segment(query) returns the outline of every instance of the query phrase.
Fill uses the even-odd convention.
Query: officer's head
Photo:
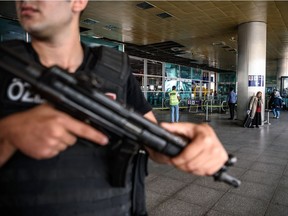
[[[22,26],[25,30],[27,32],[32,36],[43,39],[51,38],[51,35],[55,35],[60,32],[64,32],[67,35],[79,31],[79,18],[82,11],[84,10],[88,3],[88,0],[37,0],[23,0],[19,1],[16,1],[16,7],[17,15]]]

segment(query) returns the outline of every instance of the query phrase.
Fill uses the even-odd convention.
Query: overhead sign
[[[248,87],[264,87],[264,76],[262,75],[248,75]]]

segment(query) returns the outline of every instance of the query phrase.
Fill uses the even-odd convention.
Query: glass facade
[[[168,92],[171,92],[172,86],[176,86],[176,89],[179,93],[181,98],[180,105],[182,107],[187,107],[191,103],[201,103],[201,100],[211,99],[217,96],[216,90],[216,72],[204,71],[198,68],[193,68],[185,66],[162,62],[153,61],[131,56],[130,60],[132,71],[138,81],[142,91],[150,104],[155,108],[169,108],[169,97]]]
[[[236,73],[219,73],[218,76],[218,86],[217,91],[218,97],[226,98],[226,95],[228,95],[230,87],[234,87],[232,88],[236,89]]]
[[[282,97],[287,98],[288,96],[288,76],[282,76],[281,78],[280,89],[280,93]]]
[[[170,63],[156,61],[130,56],[131,69],[142,90],[144,95],[153,108],[158,108],[162,109],[169,108],[169,98],[168,93],[174,85],[181,96],[180,107],[186,107],[191,104],[201,104],[201,101],[213,98],[220,96],[227,95],[230,86],[235,87],[236,79],[236,74],[234,73],[217,74],[212,71],[206,71],[198,68],[194,68]],[[17,21],[0,18],[0,37],[1,41],[17,39],[28,41],[30,40],[29,35],[25,33]],[[121,51],[125,50],[123,44],[119,43],[106,41],[98,38],[94,38],[86,35],[81,35],[81,41],[90,46],[97,46],[104,45]]]

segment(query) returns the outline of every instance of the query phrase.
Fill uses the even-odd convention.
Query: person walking
[[[179,120],[179,105],[180,97],[177,91],[176,90],[176,86],[172,86],[172,91],[169,92],[170,109],[170,116],[172,124],[174,122],[178,122]]]
[[[259,125],[263,125],[262,124],[261,112],[263,103],[262,96],[262,92],[260,91],[258,91],[256,95],[257,96],[252,96],[252,97],[249,104],[249,108],[247,112],[248,113],[249,113],[252,119],[252,125],[249,127],[254,128],[255,125],[257,129],[258,127],[259,129]]]
[[[234,91],[234,89],[235,88],[231,87],[229,93],[227,97],[227,101],[229,106],[230,114],[230,118],[227,119],[232,120],[234,119],[235,106],[237,101],[237,95]]]
[[[275,91],[274,96],[274,98],[272,104],[272,111],[274,116],[272,117],[278,119],[280,118],[280,111],[282,106],[283,100],[281,96],[280,95],[279,91]]]

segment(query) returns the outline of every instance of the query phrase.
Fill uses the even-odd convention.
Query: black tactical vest
[[[101,216],[124,215],[145,215],[146,211],[142,204],[140,211],[131,206],[132,200],[137,200],[135,194],[138,189],[133,188],[132,180],[140,181],[134,176],[135,167],[131,163],[128,167],[125,187],[115,187],[111,185],[111,168],[107,165],[114,162],[109,152],[109,147],[104,147],[91,143],[79,140],[77,144],[69,148],[55,157],[47,160],[37,160],[30,158],[18,151],[14,155],[4,166],[0,168],[0,215],[7,216],[15,215],[20,216],[25,215],[29,216],[33,215],[42,216],[67,216],[78,215],[93,216],[97,215]],[[83,46],[85,51],[85,62],[76,73],[94,73],[99,83],[99,89],[104,92],[115,93],[119,102],[125,105],[126,95],[126,83],[129,75],[127,65],[128,57],[123,53],[116,51],[110,51],[106,49],[90,48]],[[0,71],[0,119],[13,113],[25,110],[37,105],[43,101],[39,95],[30,90],[30,85],[3,71]],[[3,44],[32,61],[38,61],[30,44],[20,41],[10,41]],[[103,67],[110,67],[111,74],[101,73]],[[140,189],[142,198],[138,199],[143,199],[144,193],[143,189]],[[138,156],[134,161],[140,160]],[[141,167],[140,173],[144,174]],[[136,172],[140,172],[138,168]]]

